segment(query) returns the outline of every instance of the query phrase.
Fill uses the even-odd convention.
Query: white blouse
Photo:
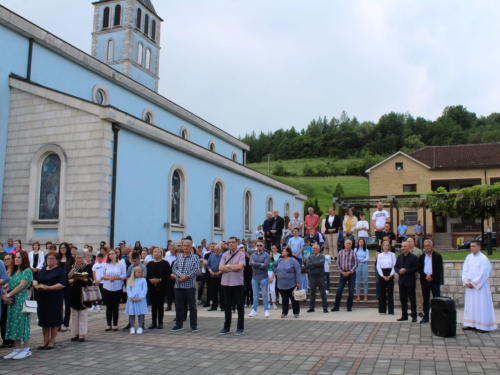
[[[111,280],[104,280],[103,288],[110,291],[118,291],[123,289],[123,280],[125,280],[127,275],[126,270],[126,265],[122,262],[118,261],[113,267],[113,263],[106,263],[104,267],[102,276],[111,276],[120,277],[122,280],[109,281]]]
[[[377,269],[380,276],[384,276],[383,275],[382,269],[388,268],[392,269],[390,275],[393,275],[395,271],[394,272],[394,268],[396,261],[396,259],[395,254],[389,251],[388,253],[380,253],[377,258]]]

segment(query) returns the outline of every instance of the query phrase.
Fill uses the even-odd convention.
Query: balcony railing
[[[481,232],[482,227],[482,223],[452,223],[451,226],[451,230],[453,233],[460,232],[468,233]]]

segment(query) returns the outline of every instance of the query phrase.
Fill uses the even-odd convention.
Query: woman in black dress
[[[172,270],[169,262],[163,260],[163,249],[155,248],[153,252],[153,258],[154,260],[147,263],[147,275],[149,299],[151,304],[152,324],[148,329],[163,329],[164,303],[167,290],[167,283],[172,274]]]
[[[63,321],[63,316],[62,312],[64,295],[64,290],[66,283],[66,274],[62,268],[58,266],[57,260],[58,254],[54,251],[50,251],[46,257],[46,267],[44,267],[37,273],[36,278],[33,282],[34,287],[42,284],[46,287],[37,288],[37,296],[38,306],[37,310],[39,323],[38,324],[42,329],[44,340],[43,345],[37,348],[40,350],[46,349],[48,350],[53,349],[58,330]]]
[[[66,276],[68,274],[72,267],[74,263],[74,259],[70,252],[70,247],[68,243],[64,242],[59,245],[59,265],[64,271]],[[64,310],[65,308],[63,326],[60,330],[62,332],[67,332],[69,325],[70,317],[71,309],[70,311],[69,288],[69,284],[67,282],[64,290]]]
[[[70,341],[75,341],[84,342],[88,329],[88,312],[87,308],[91,308],[92,302],[82,303],[82,288],[93,284],[92,276],[92,268],[90,264],[85,263],[85,252],[82,250],[77,250],[74,254],[75,263],[68,274],[68,281],[70,292],[70,301],[71,313],[72,327],[71,331],[73,335]]]

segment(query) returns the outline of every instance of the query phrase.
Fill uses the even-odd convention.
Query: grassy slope
[[[299,189],[301,193],[308,196],[308,198],[317,198],[319,205],[323,212],[327,210],[331,205],[333,192],[338,183],[342,184],[346,196],[369,195],[368,184],[368,179],[363,177],[344,176],[340,177],[279,177],[271,175],[272,177],[295,188]],[[321,161],[326,164],[330,159],[297,159],[291,160],[281,161],[286,170],[294,172],[301,176],[303,167],[308,163],[312,168],[317,163]],[[267,163],[252,163],[247,166],[267,175]],[[352,161],[352,160],[342,160],[333,162],[339,165],[346,164]],[[271,172],[273,167],[277,162],[271,162]]]

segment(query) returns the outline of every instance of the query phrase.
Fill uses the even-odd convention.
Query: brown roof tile
[[[417,160],[427,165],[433,169],[450,168],[467,168],[490,167],[500,166],[500,143],[492,143],[490,144],[456,145],[450,146],[431,146],[420,149],[410,153],[408,155]]]

